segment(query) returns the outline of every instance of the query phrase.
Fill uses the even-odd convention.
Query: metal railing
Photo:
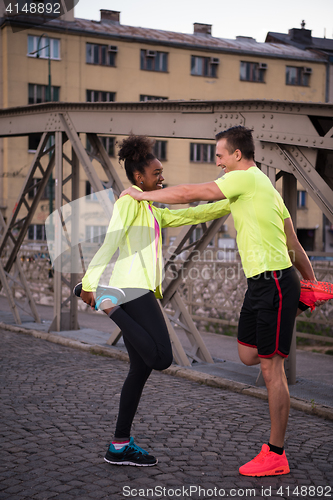
[[[219,260],[217,256],[221,256],[221,249],[208,247],[206,255],[210,257],[204,261],[200,260],[190,269],[189,274],[182,282],[179,291],[198,329],[219,333],[232,333],[236,331],[239,315],[247,285],[245,276],[242,270],[240,260]],[[53,277],[53,271],[46,244],[26,243],[20,248],[19,257],[27,280],[30,286],[36,304],[52,305],[54,300]],[[318,308],[312,313],[303,313],[297,320],[297,337],[333,343],[333,300]],[[329,254],[320,254],[321,259],[326,256],[328,260],[315,260],[316,254],[312,253],[311,257],[317,280],[333,282],[333,259],[329,260]],[[17,299],[23,298],[23,288],[14,283],[12,289]],[[300,332],[300,325],[311,325],[312,333]],[[183,262],[183,258],[178,258],[175,262],[176,268],[180,268]],[[89,308],[83,303],[79,302],[80,311]],[[68,295],[68,288],[64,284],[63,293]],[[230,249],[230,254],[232,258],[234,250]],[[226,258],[227,253],[223,253],[223,258]]]

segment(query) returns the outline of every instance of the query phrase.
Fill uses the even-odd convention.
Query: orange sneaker
[[[301,288],[301,292],[299,301],[306,305],[310,307],[312,312],[315,308],[315,301],[325,301],[333,299],[333,284],[328,282],[322,282],[306,280],[300,280]]]
[[[264,476],[269,476],[286,474],[290,472],[288,461],[284,451],[282,455],[279,455],[271,451],[270,450],[268,444],[263,444],[261,451],[254,459],[239,468],[239,472],[243,475],[250,476],[255,476],[259,477]]]

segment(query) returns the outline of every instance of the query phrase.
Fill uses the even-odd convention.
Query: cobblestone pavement
[[[269,418],[267,401],[201,385],[161,373],[154,372],[146,385],[133,429],[133,435],[138,445],[149,450],[160,460],[157,466],[145,468],[113,466],[104,462],[103,458],[115,424],[120,389],[128,368],[125,362],[91,354],[12,332],[1,331],[1,446],[0,499],[62,500],[159,498],[163,499],[190,498],[268,498],[273,499],[308,498],[333,498],[333,423],[295,410],[291,410],[286,445],[291,473],[281,477],[247,478],[239,475],[238,468],[260,451],[261,443],[267,442],[269,434]]]

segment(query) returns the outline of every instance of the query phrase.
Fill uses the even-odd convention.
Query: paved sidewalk
[[[0,329],[2,379],[1,386],[1,441],[0,500],[61,500],[88,499],[117,500],[128,498],[162,499],[255,498],[259,499],[333,498],[333,422],[301,411],[291,409],[286,441],[286,448],[291,470],[290,474],[278,477],[250,478],[238,475],[238,467],[258,453],[263,442],[267,442],[269,434],[269,418],[267,401],[216,387],[211,387],[163,373],[153,372],[145,388],[133,428],[133,435],[139,445],[150,450],[159,460],[158,466],[146,468],[112,466],[102,460],[114,429],[119,400],[119,392],[129,366],[123,361],[37,339],[30,335]]]

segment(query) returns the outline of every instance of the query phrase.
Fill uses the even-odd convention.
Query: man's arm
[[[198,201],[212,201],[221,200],[226,198],[215,182],[208,182],[206,183],[181,185],[162,189],[154,191],[147,191],[141,192],[136,189],[131,187],[122,192],[120,196],[121,197],[128,194],[138,201],[152,201],[169,204],[183,204]]]
[[[230,213],[230,207],[229,200],[225,199],[212,203],[208,203],[200,204],[194,207],[190,207],[182,209],[171,210],[167,208],[162,209],[158,209],[161,217],[161,227],[178,227],[186,225],[191,225],[198,224],[220,218]]]
[[[302,275],[303,279],[316,281],[315,275],[312,266],[308,257],[300,243],[295,232],[291,218],[284,219],[284,229],[286,236],[286,241],[290,257],[294,265]]]

